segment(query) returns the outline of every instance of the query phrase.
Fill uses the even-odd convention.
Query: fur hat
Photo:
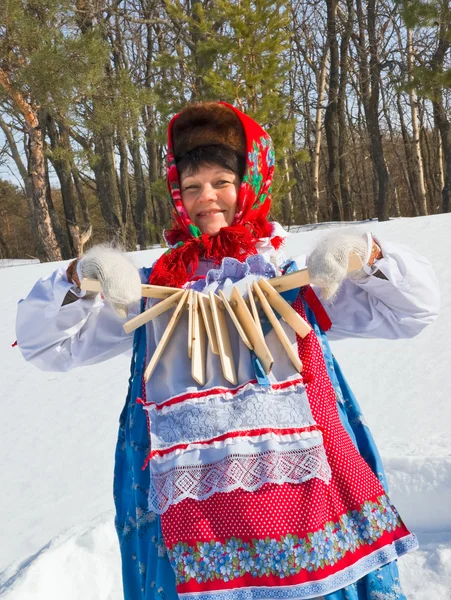
[[[207,102],[188,105],[180,112],[173,124],[172,137],[173,150],[176,161],[195,148],[207,145],[223,145],[244,156],[246,155],[246,139],[244,129],[238,117],[230,108],[216,102]]]

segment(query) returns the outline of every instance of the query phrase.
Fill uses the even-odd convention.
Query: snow
[[[33,264],[38,264],[40,263],[39,259],[0,259],[0,268],[14,267]]]
[[[43,373],[24,362],[18,349],[10,346],[15,339],[14,326],[17,301],[28,293],[36,279],[52,272],[57,265],[48,263],[6,268],[0,271],[0,399],[3,417],[0,423],[1,492],[0,596],[13,600],[118,600],[122,599],[119,552],[113,522],[112,478],[114,450],[118,418],[125,397],[130,357],[122,356],[103,364],[66,373]],[[333,343],[333,349],[360,403],[380,449],[388,475],[391,497],[410,529],[418,534],[421,549],[400,560],[402,583],[409,600],[449,600],[451,595],[451,441],[448,431],[451,420],[451,405],[448,392],[451,328],[451,279],[449,275],[451,214],[411,219],[399,219],[384,223],[373,222],[361,225],[359,229],[370,229],[377,236],[409,245],[428,258],[434,266],[441,283],[443,302],[439,319],[414,340],[349,340]],[[286,243],[286,255],[298,255],[312,247],[326,228],[344,226],[333,224],[292,228],[293,234]],[[160,249],[134,253],[136,264],[149,266],[160,253]]]

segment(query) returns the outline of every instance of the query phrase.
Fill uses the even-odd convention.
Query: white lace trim
[[[152,410],[149,406],[150,420],[151,446],[153,450],[169,449],[174,446],[212,440],[214,438],[232,433],[255,429],[267,429],[306,428],[315,425],[304,386],[299,385],[294,389],[283,390],[273,393],[263,388],[251,388],[243,390],[227,401],[223,398],[205,398],[203,403],[186,401],[168,407],[163,411]]]
[[[230,492],[236,489],[255,491],[266,483],[282,484],[287,482],[299,484],[315,477],[329,483],[331,473],[323,445],[319,444],[312,447],[285,451],[269,451],[257,454],[232,454],[215,463],[176,467],[162,474],[151,474],[149,494],[149,510],[162,514],[172,505],[189,498],[201,501],[206,499],[218,492]]]
[[[204,442],[194,442],[182,447],[169,451],[162,455],[154,454],[151,458],[154,468],[161,463],[166,470],[168,468],[166,463],[177,460],[179,465],[181,457],[188,455],[193,449],[203,453],[207,450],[216,451],[226,449],[230,446],[237,446],[237,437],[234,436],[219,440]],[[267,442],[271,442],[275,444],[298,443],[312,442],[313,443],[323,442],[323,437],[320,430],[313,430],[294,433],[269,432],[264,434],[253,435],[249,433],[244,437],[239,437],[239,439],[249,445],[256,446],[261,446]]]

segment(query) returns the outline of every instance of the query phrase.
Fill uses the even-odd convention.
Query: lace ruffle
[[[201,501],[206,499],[218,492],[230,492],[236,489],[251,491],[257,490],[266,483],[282,484],[287,482],[299,484],[315,477],[329,483],[331,473],[323,445],[321,444],[289,451],[269,451],[257,454],[232,454],[215,463],[175,467],[162,474],[152,474],[149,492],[149,510],[162,514],[172,505],[189,498]]]

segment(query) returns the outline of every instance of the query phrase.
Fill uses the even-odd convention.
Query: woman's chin
[[[228,226],[227,222],[223,221],[224,222],[220,222],[200,223],[198,226],[202,233],[207,235],[214,236],[218,234],[220,230],[221,229]]]

